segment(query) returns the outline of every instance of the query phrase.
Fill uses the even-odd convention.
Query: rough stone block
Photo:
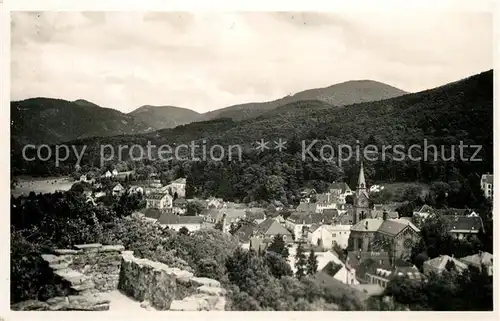
[[[45,302],[43,302],[36,300],[26,300],[28,301],[24,301],[16,303],[11,305],[11,310],[16,311],[44,311],[48,310],[49,306],[49,304]]]
[[[54,252],[53,253],[57,255],[73,255],[78,254],[82,252],[82,250],[66,249],[56,249],[52,251]]]
[[[101,252],[121,252],[125,250],[124,246],[122,245],[105,245],[101,247],[100,247],[98,251]]]
[[[196,289],[197,293],[205,294],[215,296],[223,296],[227,293],[226,292],[223,288],[217,287],[212,287],[204,285],[202,286],[201,286]]]
[[[210,287],[219,287],[221,286],[219,281],[212,279],[204,277],[194,277],[189,281],[195,286],[205,286],[203,285]]]
[[[102,246],[102,244],[98,243],[94,243],[90,244],[86,244],[76,245],[74,247],[79,250],[83,250],[85,252],[89,252],[98,251]]]

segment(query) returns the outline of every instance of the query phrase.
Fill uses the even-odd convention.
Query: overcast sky
[[[50,97],[71,100],[82,98],[104,106],[128,112],[143,105],[170,105],[184,107],[203,112],[245,102],[273,100],[305,89],[324,87],[349,80],[370,79],[386,83],[407,91],[414,92],[441,85],[493,68],[492,14],[476,12],[437,12],[408,10],[407,12],[365,13],[360,12],[328,14],[324,13],[171,13],[153,12],[149,13],[49,12],[36,13],[20,12],[12,13],[11,54],[11,101],[35,97]]]

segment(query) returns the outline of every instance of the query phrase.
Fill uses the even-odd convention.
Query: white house
[[[488,173],[487,174],[483,174],[481,177],[481,188],[486,198],[492,198],[493,196],[493,175]]]
[[[384,188],[384,186],[378,185],[371,185],[369,189],[370,193],[376,193],[382,191]]]
[[[326,250],[331,249],[333,245],[332,232],[329,230],[327,225],[323,225],[315,224],[310,227],[307,236],[308,242],[313,245],[320,247]]]
[[[318,272],[321,271],[329,275],[333,278],[346,284],[350,284],[354,285],[359,283],[356,278],[356,273],[355,269],[348,267],[339,259],[337,255],[330,251],[324,252],[315,252],[316,257],[318,264]],[[296,271],[295,263],[296,259],[296,247],[291,247],[293,248],[289,248],[289,255],[288,260],[294,274]]]
[[[125,190],[123,186],[119,183],[115,185],[112,190],[112,193],[114,196],[121,195],[124,191]]]
[[[227,209],[227,204],[224,203],[223,199],[219,198],[209,197],[211,198],[206,199],[206,202],[207,208],[212,208],[219,209],[224,207],[224,205]]]
[[[117,176],[118,175],[118,171],[115,169],[113,169],[112,173],[111,171],[112,176]]]
[[[337,244],[343,249],[347,248],[350,234],[350,230],[352,226],[353,225],[343,224],[335,224],[333,225],[329,225],[328,228],[332,234],[332,241]]]
[[[144,195],[144,188],[140,186],[134,185],[130,187],[128,191],[131,193],[139,193]]]
[[[161,209],[172,208],[173,199],[172,196],[167,193],[150,193],[146,198],[146,208],[154,208]]]
[[[103,176],[103,177],[107,178],[111,178],[112,176],[112,174],[109,170],[107,171],[106,172]]]
[[[442,255],[426,261],[423,264],[423,270],[424,274],[428,275],[434,273],[440,274],[447,269],[446,267],[451,261],[454,265],[455,269],[461,272],[467,269],[467,265],[464,263],[454,258],[447,255]]]
[[[171,194],[172,195],[174,195],[176,193],[179,198],[183,198],[185,197],[186,189],[186,178],[180,178],[171,182],[166,186],[168,187]]]

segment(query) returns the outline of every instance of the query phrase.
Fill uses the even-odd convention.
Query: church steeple
[[[360,170],[359,174],[358,181],[357,189],[366,189],[365,175],[364,174],[363,163],[361,160]]]
[[[353,218],[354,224],[365,218],[370,218],[369,197],[366,187],[366,184],[364,172],[363,163],[361,162],[360,166],[360,170],[358,178],[358,182],[356,190],[354,194],[354,216]]]

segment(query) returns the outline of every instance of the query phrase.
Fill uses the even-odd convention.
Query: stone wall
[[[122,253],[122,261],[118,289],[133,299],[143,302],[143,306],[149,305],[158,310],[196,311],[209,310],[224,310],[226,301],[225,296],[225,290],[221,288],[220,283],[214,279],[196,277],[190,272],[176,268],[172,268],[162,263],[156,262],[146,259],[135,258],[132,251],[126,251]]]
[[[171,267],[159,262],[134,257],[133,252],[124,250],[123,246],[117,245],[86,244],[74,246],[74,249],[62,249],[54,250],[52,254],[46,254],[42,255],[43,260],[47,263],[54,273],[54,283],[62,284],[63,290],[63,296],[54,297],[44,302],[33,300],[24,301],[12,305],[11,310],[49,310],[53,311],[72,310],[85,310],[98,311],[109,310],[110,300],[105,297],[108,292],[119,290],[125,295],[137,301],[142,302],[141,306],[148,309],[185,311],[224,310],[226,301],[225,296],[226,292],[220,285],[218,281],[207,278],[195,277],[191,272]]]
[[[120,245],[83,244],[74,246],[74,249],[56,249],[50,254],[43,254],[42,258],[52,270],[54,275],[53,283],[61,284],[62,292],[66,295],[52,298],[44,302],[35,300],[31,300],[14,304],[11,308],[14,310],[109,310],[109,300],[105,299],[101,294],[104,292],[109,292],[117,289],[121,260],[121,253],[125,248]]]

